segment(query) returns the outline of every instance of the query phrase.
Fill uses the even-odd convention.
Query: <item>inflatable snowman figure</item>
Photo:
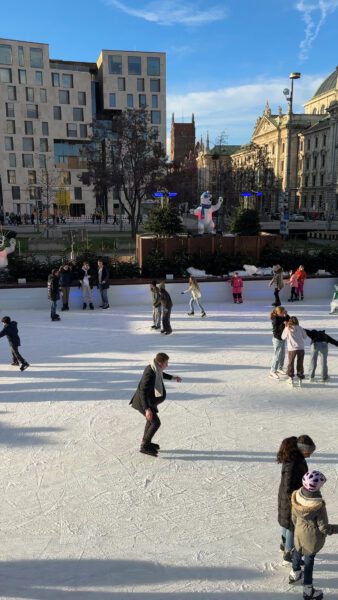
[[[8,265],[8,254],[14,252],[16,245],[16,241],[13,237],[9,241],[10,246],[6,246],[7,239],[5,235],[1,234],[0,235],[0,269],[2,268],[6,268]]]
[[[203,192],[200,198],[200,205],[196,209],[192,209],[191,213],[198,217],[198,233],[202,234],[206,233],[215,234],[215,224],[213,220],[213,213],[218,211],[223,201],[223,197],[219,197],[218,202],[213,206],[211,201],[212,197],[209,191],[205,191],[207,192]]]

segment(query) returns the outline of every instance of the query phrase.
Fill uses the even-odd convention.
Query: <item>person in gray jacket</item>
[[[157,330],[161,328],[161,301],[159,292],[159,288],[157,286],[157,281],[153,280],[150,285],[150,288],[152,296],[152,307],[153,325],[150,327]]]
[[[274,286],[274,290],[275,302],[271,304],[276,307],[281,305],[280,296],[279,298],[279,293],[282,289],[284,287],[283,276],[283,268],[278,264],[273,267],[273,275],[272,279],[269,284],[269,287]]]
[[[301,563],[302,557],[304,557],[303,600],[322,600],[323,596],[323,592],[313,588],[313,574],[314,560],[317,553],[323,548],[327,535],[338,534],[338,525],[332,525],[328,523],[328,518],[325,503],[319,491],[326,481],[325,476],[318,471],[307,472],[303,477],[302,482],[302,487],[298,490],[293,492],[291,499],[292,511],[292,519],[295,527],[294,536],[295,549],[293,553],[292,562],[292,569],[289,576],[289,582],[292,584],[302,579]]]

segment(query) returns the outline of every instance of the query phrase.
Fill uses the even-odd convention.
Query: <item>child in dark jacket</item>
[[[292,584],[300,581],[303,575],[301,569],[301,560],[304,555],[303,600],[322,600],[323,596],[323,592],[313,588],[313,570],[315,557],[325,544],[326,536],[338,533],[338,525],[332,525],[328,523],[328,518],[325,503],[319,491],[326,481],[325,476],[318,471],[306,472],[302,479],[302,487],[296,491],[293,492],[291,500],[292,508],[292,518],[295,529],[294,537],[295,547],[292,558],[292,569],[289,576],[289,583]]]
[[[327,359],[328,359],[328,344],[330,343],[338,347],[338,341],[337,341],[327,334],[326,335],[325,330],[311,330],[305,329],[306,334],[311,340],[311,349],[309,373],[309,378],[312,383],[314,380],[317,363],[318,355],[320,355],[321,361],[321,378],[323,382],[324,382],[329,380]]]
[[[11,319],[8,315],[2,318],[2,322],[4,326],[0,334],[0,338],[6,336],[7,336],[9,344],[11,349],[12,357],[12,365],[17,366],[21,363],[20,370],[23,371],[29,366],[28,362],[23,358],[19,352],[18,348],[21,344],[20,339],[18,332],[17,321],[11,321]]]

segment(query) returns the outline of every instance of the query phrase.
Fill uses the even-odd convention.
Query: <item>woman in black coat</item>
[[[292,558],[292,552],[294,541],[294,531],[291,515],[291,498],[292,492],[298,489],[302,486],[302,478],[308,470],[308,466],[305,458],[311,455],[315,449],[315,445],[310,437],[306,435],[303,435],[298,438],[294,436],[284,439],[277,454],[277,462],[282,464],[281,479],[278,494],[278,522],[282,529],[282,543],[280,548],[284,550],[283,561],[291,564]]]

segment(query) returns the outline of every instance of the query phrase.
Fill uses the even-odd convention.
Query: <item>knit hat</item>
[[[326,481],[326,478],[321,472],[317,471],[310,471],[312,472],[308,472],[303,476],[302,480],[302,484],[305,489],[312,492],[319,491],[319,489],[323,486]]]

